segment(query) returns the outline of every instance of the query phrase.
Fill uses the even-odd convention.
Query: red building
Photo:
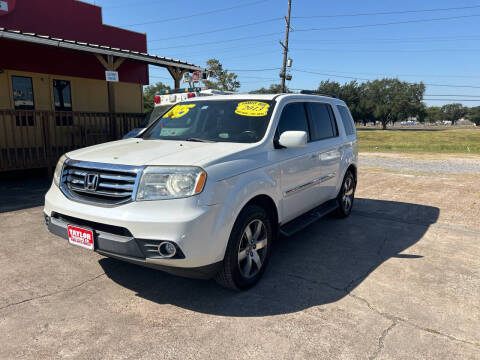
[[[117,138],[140,120],[143,109],[142,85],[148,84],[148,64],[167,68],[178,86],[183,73],[202,69],[190,63],[147,54],[147,35],[103,24],[101,7],[75,0],[0,0],[0,170],[49,166],[62,153],[74,148]],[[106,82],[106,71],[115,71],[113,81]]]

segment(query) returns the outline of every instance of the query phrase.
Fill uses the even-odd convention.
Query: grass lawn
[[[394,152],[417,153],[453,153],[480,154],[480,129],[452,129],[430,130],[398,129],[388,130],[358,128],[357,132],[360,151],[373,152]]]

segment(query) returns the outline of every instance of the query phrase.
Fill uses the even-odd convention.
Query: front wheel
[[[336,217],[345,218],[349,216],[351,212],[353,207],[356,185],[355,177],[350,170],[347,170],[341,188],[337,197],[337,201],[338,207],[335,213]]]
[[[235,223],[228,243],[224,260],[223,265],[216,277],[216,281],[221,285],[225,287],[237,290],[247,289],[255,284],[260,280],[267,265],[270,253],[272,238],[272,225],[269,217],[265,209],[256,205],[249,205],[242,210]]]

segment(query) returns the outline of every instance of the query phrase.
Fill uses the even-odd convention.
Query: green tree
[[[317,89],[320,93],[330,94],[336,96],[345,102],[348,106],[353,117],[355,121],[362,121],[366,123],[368,116],[364,113],[366,109],[363,106],[362,100],[365,87],[361,84],[356,81],[352,81],[348,83],[342,85],[334,81],[327,80],[320,83]]]
[[[476,106],[478,107],[473,107],[469,109],[468,114],[468,119],[473,122],[478,126],[480,126],[480,106]]]
[[[373,110],[373,117],[382,123],[382,128],[386,129],[388,123],[394,123],[410,117],[418,117],[424,110],[424,104],[422,103],[425,87],[423,83],[413,84],[401,81],[397,79],[387,79],[375,80],[367,83],[367,89],[365,95],[365,104],[366,108]]]
[[[154,99],[155,93],[156,93],[161,90],[169,90],[170,86],[166,85],[161,82],[157,82],[155,85],[151,85],[144,87],[143,93],[144,107],[144,112],[146,113],[151,111],[154,107]]]
[[[426,112],[426,116],[425,121],[431,123],[435,123],[443,120],[443,113],[441,109],[441,107],[435,106],[430,106],[432,107],[427,107]]]
[[[240,83],[237,79],[238,77],[235,73],[225,70],[219,60],[215,59],[209,59],[206,63],[207,69],[212,75],[215,81],[203,80],[205,86],[210,89],[216,89],[224,91],[236,91],[240,87]]]
[[[321,93],[334,95],[340,98],[343,100],[342,95],[342,85],[339,83],[335,81],[327,80],[323,80],[325,81],[321,81],[317,89],[317,91]]]
[[[468,112],[468,108],[459,103],[452,103],[454,104],[449,104],[443,105],[441,109],[444,117],[447,120],[451,121],[453,126],[459,119],[460,119],[464,117]]]
[[[282,93],[281,86],[281,84],[271,84],[268,89],[263,87],[259,89],[250,91],[249,93],[252,94],[277,94]],[[291,93],[291,92],[287,87],[286,91],[287,93]]]

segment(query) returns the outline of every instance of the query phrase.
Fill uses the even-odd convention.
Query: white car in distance
[[[280,94],[274,95],[239,94],[193,98],[175,105],[137,137],[93,146],[70,152],[61,157],[56,168],[52,185],[45,197],[45,218],[49,230],[74,244],[110,257],[188,277],[201,278],[215,278],[221,285],[234,289],[245,289],[255,284],[261,277],[267,266],[273,243],[278,235],[290,236],[324,215],[334,211],[340,217],[347,217],[352,210],[357,179],[358,146],[353,120],[345,103],[335,97],[301,94]]]

